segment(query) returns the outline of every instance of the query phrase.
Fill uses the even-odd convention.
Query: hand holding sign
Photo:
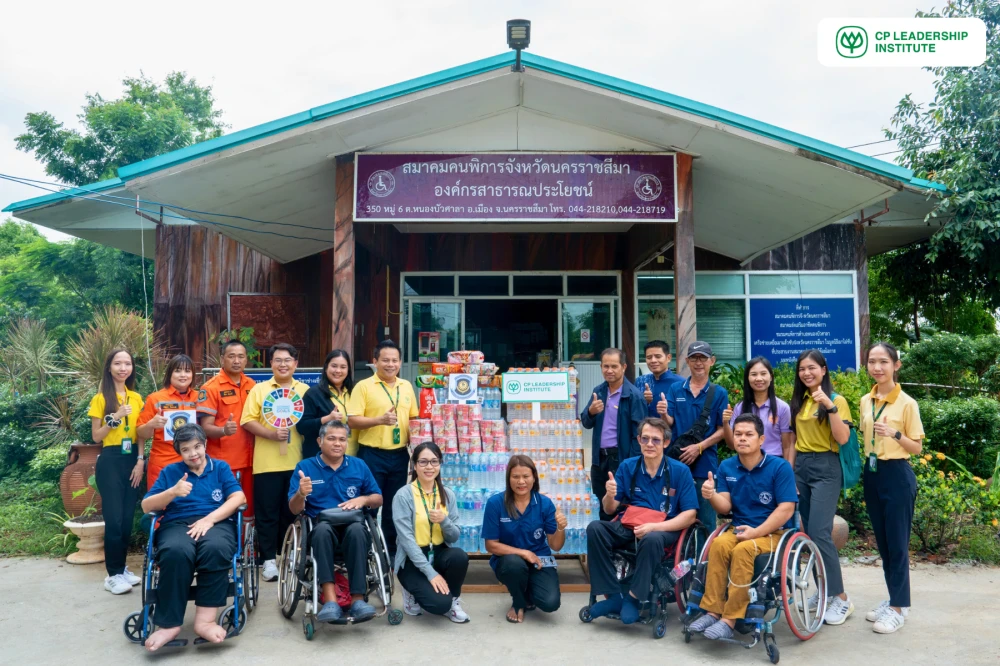
[[[159,409],[154,417],[149,422],[151,426],[155,429],[159,430],[164,428],[168,422],[168,420],[164,413],[162,409]]]

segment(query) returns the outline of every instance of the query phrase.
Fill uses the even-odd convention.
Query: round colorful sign
[[[262,415],[269,425],[275,428],[286,428],[294,426],[301,418],[303,414],[303,399],[292,389],[280,388],[273,391],[264,398],[262,409]]]

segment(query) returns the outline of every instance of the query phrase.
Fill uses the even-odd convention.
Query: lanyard
[[[347,413],[346,403],[340,400],[338,396],[334,394],[331,389],[330,395],[331,399],[343,408],[342,413],[346,419]],[[343,393],[347,393],[346,391]]]
[[[380,385],[383,389],[389,399],[391,404],[394,411],[398,411],[397,408],[399,401],[400,392],[400,388],[397,384],[396,389],[396,399],[393,403],[392,397],[384,383],[380,383]]]
[[[130,429],[129,424],[129,419],[128,415],[124,415],[124,433],[128,433]],[[127,390],[122,404],[127,405],[129,404],[128,400],[129,398]]]
[[[431,521],[428,507],[426,501],[424,492],[417,481],[414,481],[414,487],[418,490],[428,522],[429,528],[429,543],[430,551],[428,557],[429,561],[433,561],[433,531],[435,524]],[[432,501],[437,510],[437,483],[435,482],[434,487]]]
[[[889,403],[885,402],[879,410],[877,414],[875,410],[876,400],[873,398],[871,402],[872,417],[873,419],[872,428],[873,426],[871,441],[872,452],[875,450],[875,439],[874,426],[878,421],[884,410]]]

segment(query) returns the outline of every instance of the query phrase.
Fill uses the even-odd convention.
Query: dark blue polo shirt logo
[[[660,511],[662,512],[666,512],[666,501],[662,501],[660,505]]]
[[[222,501],[223,497],[222,490],[220,489],[216,489],[212,491],[212,499],[215,501]]]
[[[512,521],[511,520],[509,517],[501,517],[500,520],[500,522],[504,523],[508,523]]]
[[[759,500],[761,504],[768,504],[772,503],[773,497],[770,493],[765,491],[759,494]]]
[[[544,533],[542,528],[537,528],[534,532],[534,538],[537,540],[542,538]]]
[[[354,498],[357,494],[358,490],[356,486],[350,486],[346,489],[346,493],[349,498]]]

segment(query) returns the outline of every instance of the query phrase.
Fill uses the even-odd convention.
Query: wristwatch
[[[902,432],[897,430],[893,437],[898,441],[900,441],[902,437]]]
[[[837,405],[835,403],[832,408],[827,409],[827,414],[835,413],[833,414],[838,413],[839,409]]]

